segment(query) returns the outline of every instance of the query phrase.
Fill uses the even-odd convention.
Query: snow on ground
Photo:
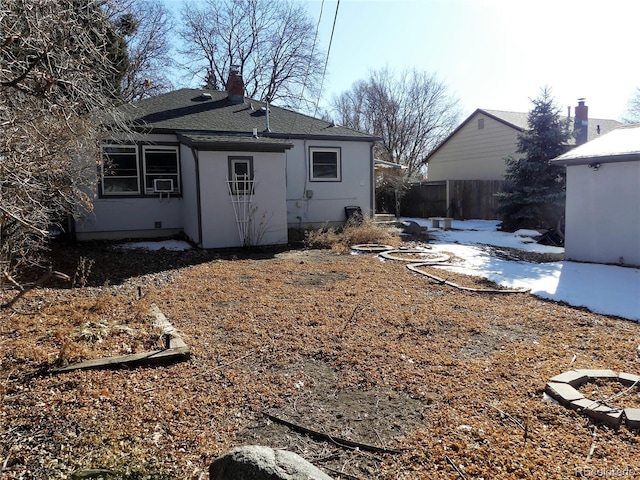
[[[511,233],[497,231],[499,221],[473,220],[452,220],[452,230],[429,229],[432,249],[436,251],[448,251],[465,260],[462,266],[454,267],[456,271],[483,277],[505,287],[528,288],[533,294],[542,298],[565,302],[571,305],[585,307],[594,312],[640,321],[640,269],[607,265],[562,261],[550,263],[534,263],[501,259],[484,252],[478,245],[489,245],[497,247],[507,247],[539,253],[563,253],[565,249],[538,244],[532,239],[538,232],[528,230]],[[428,220],[419,218],[405,218],[401,220],[412,220],[423,226],[428,226]]]
[[[429,229],[432,250],[446,251],[466,260],[463,265],[454,267],[456,271],[483,277],[505,287],[530,289],[531,293],[542,298],[565,302],[571,305],[585,307],[594,312],[622,317],[640,322],[640,269],[616,266],[562,261],[550,263],[533,263],[521,261],[511,261],[497,258],[482,250],[481,245],[490,245],[496,247],[507,247],[539,253],[564,253],[564,248],[547,246],[536,243],[531,237],[538,235],[538,231],[522,230],[512,233],[498,231],[499,221],[477,220],[452,220],[452,230]],[[183,251],[192,247],[189,243],[177,240],[134,242],[119,245],[120,248],[139,248],[153,250],[163,249],[174,251]],[[428,220],[420,218],[404,218],[400,220],[411,220],[423,226],[428,226]]]
[[[162,241],[140,241],[118,244],[116,248],[127,249],[134,249],[157,250],[165,249],[171,251],[183,251],[191,249],[191,245],[187,242],[179,240],[166,240]]]

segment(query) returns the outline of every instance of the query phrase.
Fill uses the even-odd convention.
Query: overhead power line
[[[316,117],[319,106],[319,104],[322,93],[323,86],[326,75],[327,68],[335,29],[340,4],[340,0],[338,0],[336,6],[331,34],[323,71],[320,87],[320,92],[315,108],[314,115],[312,116]]]

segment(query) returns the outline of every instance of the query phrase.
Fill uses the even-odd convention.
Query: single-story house
[[[565,235],[565,258],[569,260],[588,262],[626,265],[640,267],[640,125],[621,127],[599,138],[577,147],[553,160],[557,164],[566,165],[567,180],[566,187]]]
[[[286,109],[244,97],[244,86],[239,71],[233,70],[225,91],[182,89],[143,100],[124,109],[125,120],[133,129],[134,133],[105,140],[103,150],[106,162],[98,172],[97,187],[93,200],[93,211],[82,214],[75,220],[75,235],[78,240],[159,237],[183,234],[201,248],[220,248],[244,246],[287,244],[290,229],[302,230],[326,225],[341,225],[357,206],[367,216],[374,212],[374,170],[373,147],[378,138]]]
[[[496,206],[493,194],[500,190],[506,171],[505,156],[516,156],[518,135],[528,129],[528,113],[477,109],[427,156],[427,182],[444,190],[446,210],[438,214],[460,218],[477,218],[478,212],[491,213]],[[567,116],[572,122],[577,135],[575,144],[580,144],[594,139],[618,127],[621,123],[614,120],[588,119],[588,108],[582,98],[575,108],[575,117]],[[485,208],[479,209],[474,205],[480,201],[486,203]],[[478,182],[475,186],[469,182]],[[494,215],[485,219],[494,219]]]

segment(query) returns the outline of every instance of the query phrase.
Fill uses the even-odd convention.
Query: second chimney
[[[244,84],[242,76],[240,72],[239,66],[235,65],[231,65],[228,80],[226,86],[227,91],[229,100],[233,103],[236,104],[244,103]]]
[[[576,135],[576,145],[580,145],[586,143],[588,139],[588,108],[585,104],[585,98],[578,98],[578,104],[575,108],[574,130]]]

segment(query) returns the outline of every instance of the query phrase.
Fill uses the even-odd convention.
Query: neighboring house
[[[372,215],[374,207],[374,174],[373,145],[378,138],[282,108],[245,98],[242,80],[238,72],[232,71],[226,92],[194,89],[183,89],[143,100],[125,110],[126,119],[134,126],[134,135],[105,141],[104,154],[109,162],[99,173],[98,188],[93,202],[94,210],[75,220],[75,233],[78,240],[156,237],[183,234],[203,249],[287,243],[289,230],[341,224],[346,220],[347,207],[359,207],[365,215]]]
[[[493,193],[500,191],[506,170],[505,157],[510,156],[516,157],[518,135],[528,129],[528,113],[524,113],[477,109],[435,149],[429,155],[426,160],[428,165],[427,183],[439,184],[444,191],[446,211],[438,214],[463,218],[477,218],[478,210],[474,204],[481,201],[486,204],[481,211],[485,216],[490,215],[495,202]],[[574,128],[577,133],[576,143],[580,144],[598,137],[617,127],[621,123],[614,120],[588,119],[588,108],[581,99],[573,117]],[[469,181],[479,181],[475,187]],[[490,216],[486,219],[496,218]]]
[[[597,139],[580,146],[556,158],[553,162],[566,166],[567,175],[565,223],[565,258],[569,260],[589,262],[626,265],[640,267],[640,125],[621,127]]]

